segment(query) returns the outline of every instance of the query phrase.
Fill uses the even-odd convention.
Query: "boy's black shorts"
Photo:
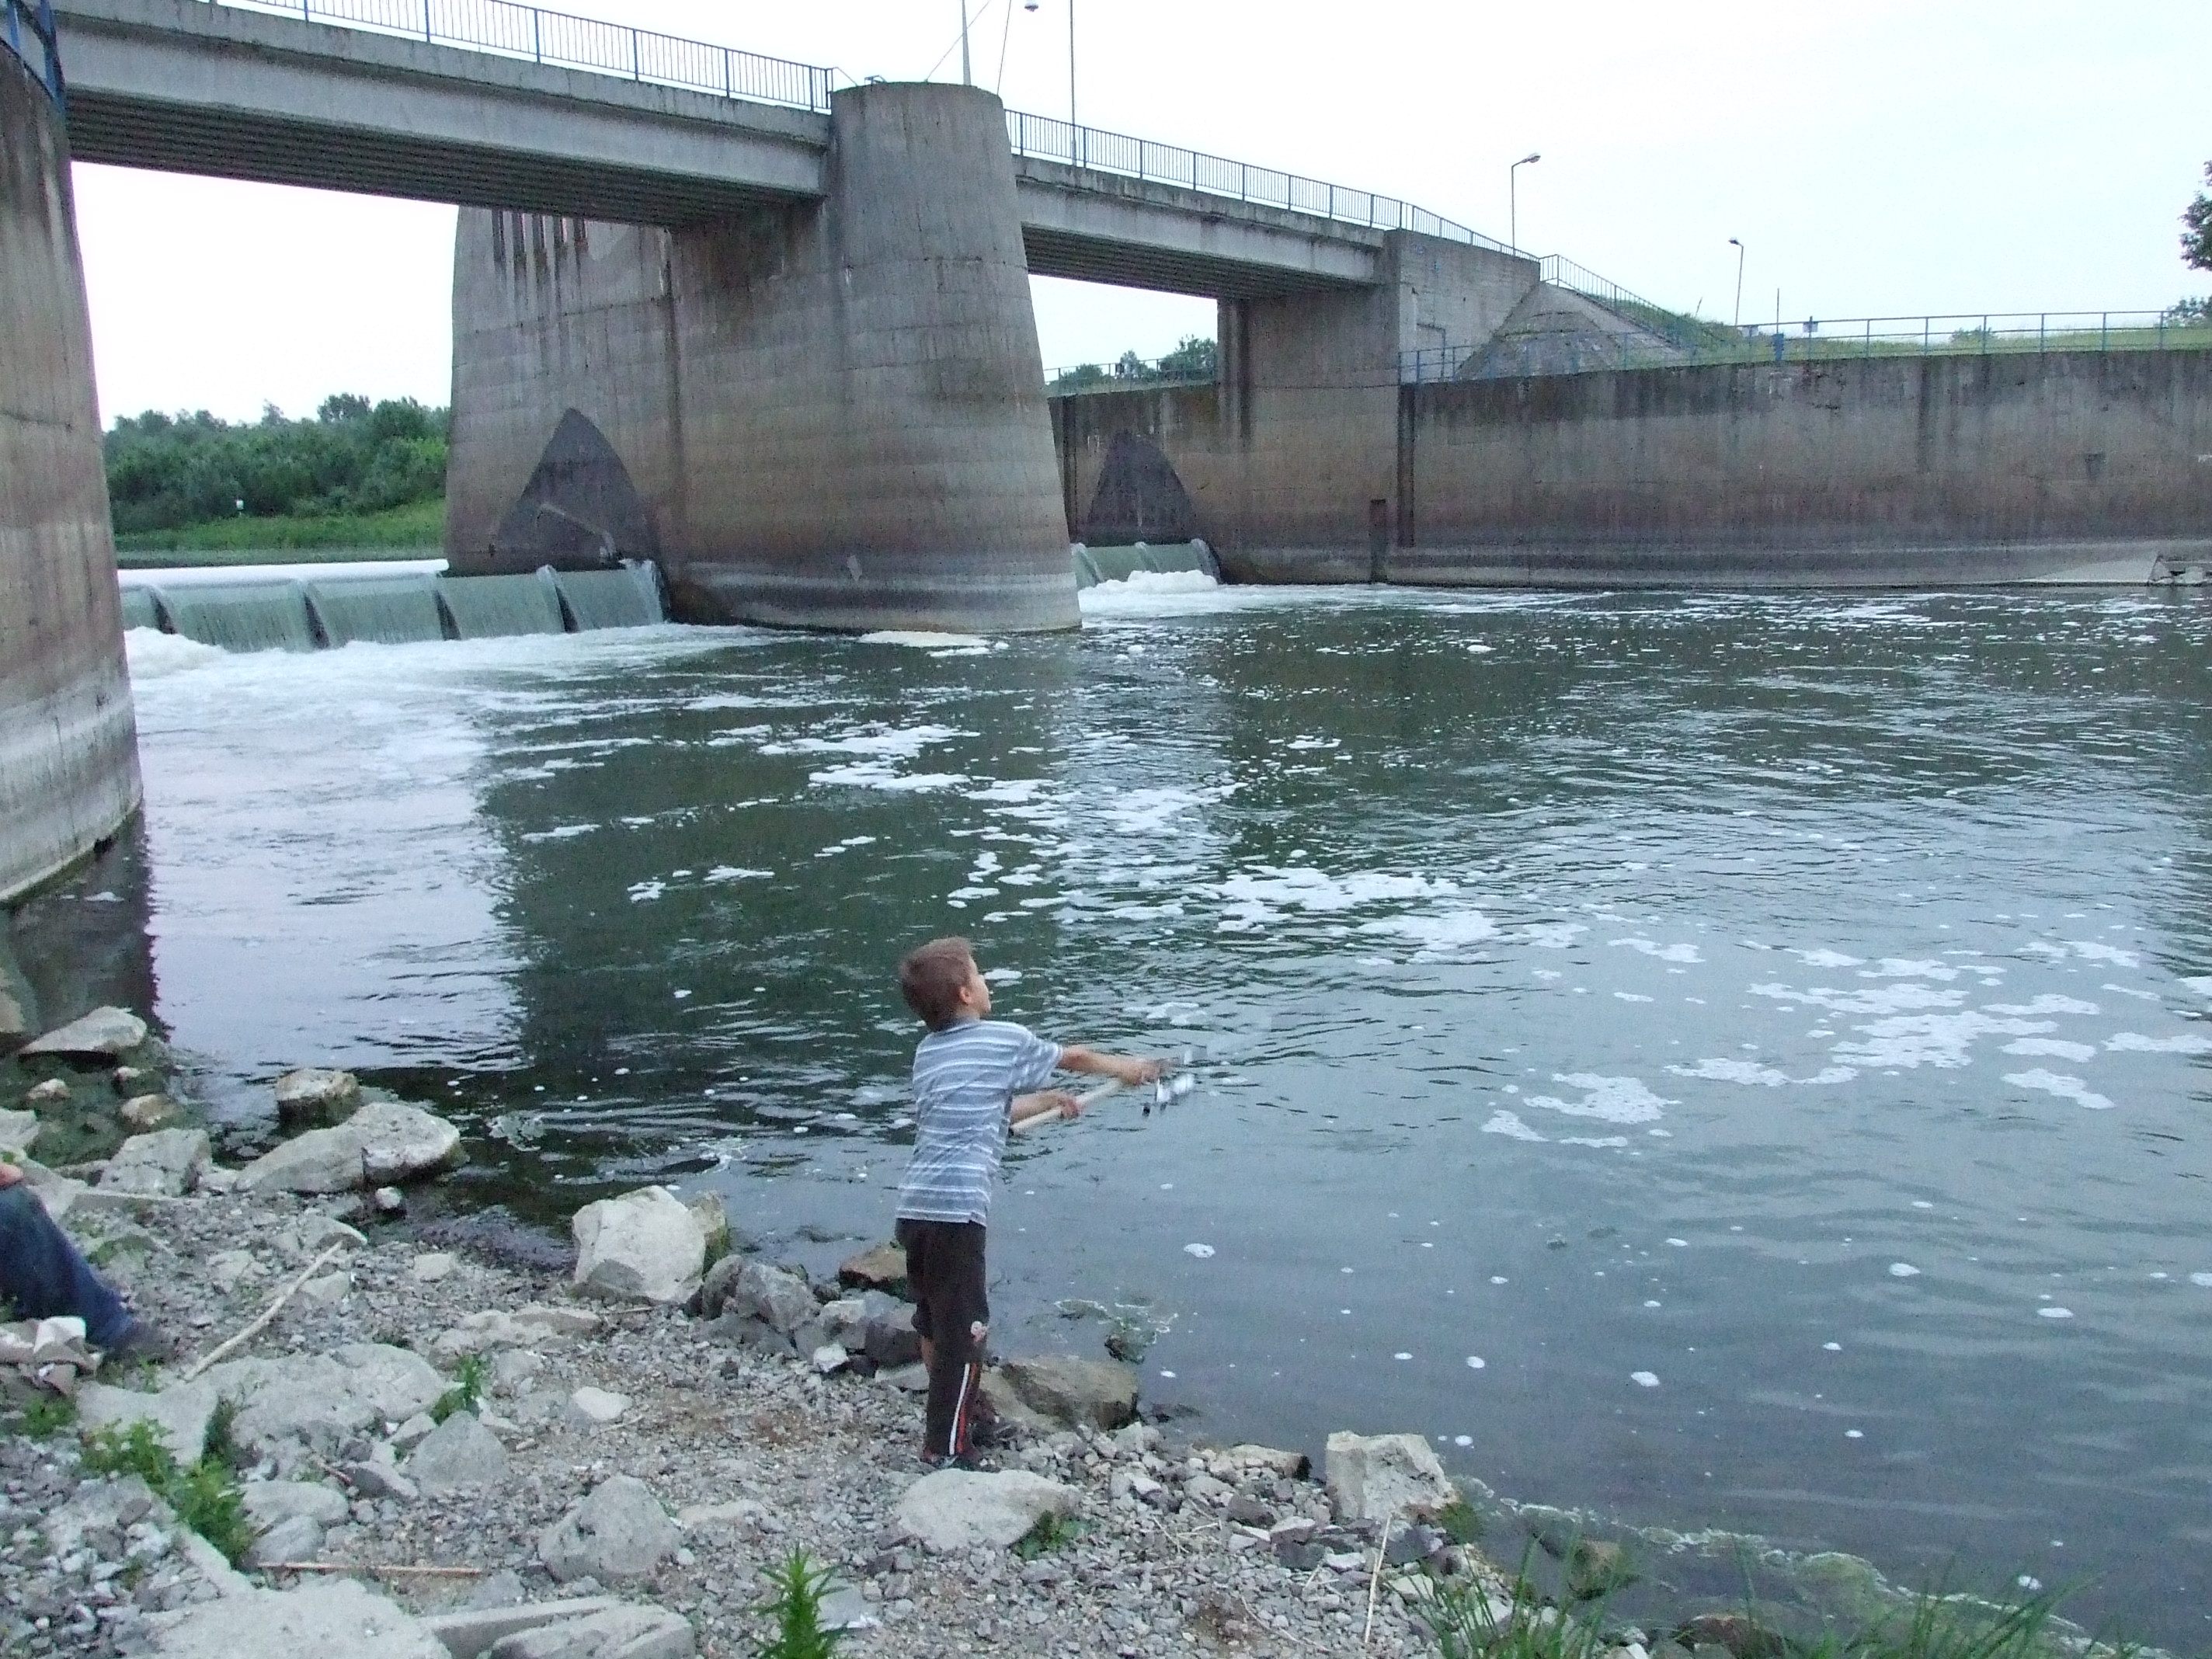
[[[971,1327],[988,1324],[990,1316],[987,1295],[986,1227],[980,1224],[899,1218],[895,1237],[905,1252],[908,1285],[917,1307],[912,1322],[918,1334],[935,1344],[943,1333],[946,1346],[958,1352],[969,1346]]]

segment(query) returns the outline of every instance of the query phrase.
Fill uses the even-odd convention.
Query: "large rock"
[[[291,1659],[310,1654],[313,1659],[450,1659],[447,1650],[422,1625],[387,1599],[349,1579],[331,1579],[283,1592],[259,1589],[189,1607],[178,1622],[155,1633],[150,1651],[160,1659]]]
[[[699,1287],[705,1264],[706,1237],[697,1215],[664,1188],[650,1187],[586,1206],[576,1213],[572,1224],[579,1251],[573,1282],[585,1292],[606,1297],[667,1304],[687,1301]]]
[[[1115,1362],[1089,1360],[1066,1356],[1043,1356],[1004,1362],[1000,1369],[1018,1395],[1032,1409],[1060,1425],[1072,1428],[1087,1424],[1103,1430],[1115,1430],[1134,1419],[1139,1376],[1134,1366]]]
[[[316,1482],[273,1480],[246,1482],[240,1489],[247,1516],[257,1526],[270,1528],[298,1516],[324,1527],[339,1524],[348,1519],[349,1504],[345,1495],[334,1487]]]
[[[337,1125],[348,1121],[364,1103],[359,1080],[349,1072],[310,1066],[289,1072],[277,1079],[273,1088],[279,1121],[288,1126],[319,1127]]]
[[[790,1337],[816,1318],[819,1306],[807,1281],[799,1274],[757,1261],[748,1261],[742,1266],[721,1304],[722,1313],[757,1319],[781,1335]]]
[[[402,1422],[435,1402],[447,1384],[419,1355],[385,1345],[357,1344],[343,1346],[326,1355],[303,1355],[278,1359],[249,1359],[219,1364],[199,1380],[219,1397],[234,1398],[242,1404],[231,1431],[240,1444],[257,1453],[287,1440],[301,1441],[330,1456],[361,1431],[388,1422]]]
[[[172,1128],[135,1135],[125,1140],[109,1160],[97,1183],[101,1190],[148,1195],[178,1196],[190,1191],[210,1161],[210,1139],[205,1131],[191,1128]]]
[[[906,1255],[902,1246],[887,1242],[848,1259],[837,1269],[841,1285],[864,1291],[876,1290],[900,1298],[909,1294]]]
[[[506,1484],[511,1474],[510,1460],[504,1446],[471,1413],[457,1411],[417,1444],[403,1466],[404,1473],[424,1492],[437,1494],[470,1487],[495,1488]]]
[[[977,1473],[950,1468],[931,1473],[911,1486],[896,1507],[894,1521],[902,1534],[937,1552],[958,1552],[982,1546],[1006,1547],[1019,1540],[1046,1515],[1071,1517],[1080,1505],[1078,1490],[1027,1471]]]
[[[477,1659],[503,1638],[555,1624],[581,1620],[624,1605],[611,1597],[590,1597],[535,1602],[520,1601],[470,1607],[458,1612],[426,1616],[422,1623],[440,1639],[453,1659]]]
[[[141,1047],[148,1039],[149,1029],[144,1020],[123,1009],[105,1006],[35,1039],[20,1049],[21,1056],[48,1055],[70,1060],[94,1061],[115,1060]]]
[[[514,1310],[490,1310],[466,1316],[458,1325],[440,1334],[433,1342],[434,1350],[442,1357],[455,1358],[500,1349],[533,1349],[567,1342],[595,1331],[600,1324],[599,1316],[583,1309],[530,1304]]]
[[[1328,1437],[1324,1463],[1327,1490],[1340,1522],[1385,1522],[1392,1519],[1431,1520],[1462,1497],[1424,1437],[1415,1433],[1366,1437],[1339,1431]]]
[[[31,1111],[0,1110],[0,1156],[25,1152],[34,1144],[40,1132],[41,1125],[38,1114]]]
[[[313,1561],[320,1553],[325,1540],[323,1525],[306,1515],[285,1516],[267,1526],[248,1547],[245,1564],[259,1569]]]
[[[166,1093],[154,1092],[133,1095],[125,1099],[117,1109],[118,1121],[136,1134],[173,1126],[184,1115],[182,1109]]]
[[[656,1606],[617,1606],[580,1619],[554,1622],[503,1638],[487,1650],[487,1659],[690,1659],[696,1650],[691,1626],[685,1618]]]
[[[143,1393],[92,1382],[80,1384],[76,1397],[79,1425],[86,1431],[111,1427],[126,1431],[131,1424],[142,1421],[149,1424],[180,1464],[190,1465],[204,1455],[210,1423],[219,1396],[204,1377],[191,1383],[175,1385],[155,1393]]]
[[[239,1186],[242,1190],[278,1190],[305,1194],[337,1193],[421,1176],[447,1168],[459,1159],[460,1136],[457,1127],[421,1108],[397,1102],[380,1101],[363,1106],[344,1122],[333,1127],[308,1131],[277,1146],[240,1171]]]
[[[680,1546],[680,1533],[649,1487],[634,1477],[617,1475],[600,1484],[578,1508],[546,1529],[538,1541],[538,1557],[556,1582],[566,1583],[586,1577],[610,1584],[643,1578]]]

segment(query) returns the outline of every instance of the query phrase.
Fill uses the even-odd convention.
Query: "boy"
[[[1074,1118],[1081,1107],[1071,1095],[1042,1089],[1057,1068],[1107,1076],[1130,1085],[1159,1077],[1164,1062],[1106,1054],[1080,1046],[1054,1046],[1014,1024],[988,1020],[992,997],[965,939],[943,937],[914,950],[899,964],[901,994],[929,1030],[917,1048],[912,1070],[917,1139],[901,1188],[895,1237],[906,1252],[908,1279],[918,1307],[913,1319],[930,1373],[923,1460],[932,1467],[975,1468],[971,1445],[988,1322],[985,1237],[990,1194],[1010,1125],[1050,1115]]]

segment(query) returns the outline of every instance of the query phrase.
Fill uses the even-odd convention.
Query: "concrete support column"
[[[464,213],[457,258],[454,424],[448,551],[466,565],[527,482],[541,447],[569,408],[597,424],[628,470],[651,519],[681,617],[817,627],[1020,630],[1074,626],[1078,611],[1003,107],[994,96],[960,86],[872,84],[836,94],[825,199],[673,232],[579,225],[568,255],[539,254],[534,220]]]
[[[92,851],[137,808],[140,787],[82,268],[75,233],[66,140],[61,120],[43,88],[11,52],[0,47],[0,900],[16,895]]]

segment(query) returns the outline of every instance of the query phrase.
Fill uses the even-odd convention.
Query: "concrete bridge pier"
[[[91,852],[137,808],[140,787],[82,274],[74,225],[67,144],[61,117],[49,90],[15,53],[0,45],[0,901],[16,896]]]
[[[625,489],[635,490],[632,532],[661,558],[679,617],[829,628],[1017,631],[1075,626],[1078,614],[1011,156],[1000,100],[972,88],[873,83],[836,94],[823,196],[689,228],[652,229],[465,209],[456,251],[453,413],[447,551],[458,570],[534,562],[530,521],[570,538]],[[599,473],[579,464],[567,495],[547,444],[572,410],[606,441]],[[562,453],[581,454],[572,419]]]

